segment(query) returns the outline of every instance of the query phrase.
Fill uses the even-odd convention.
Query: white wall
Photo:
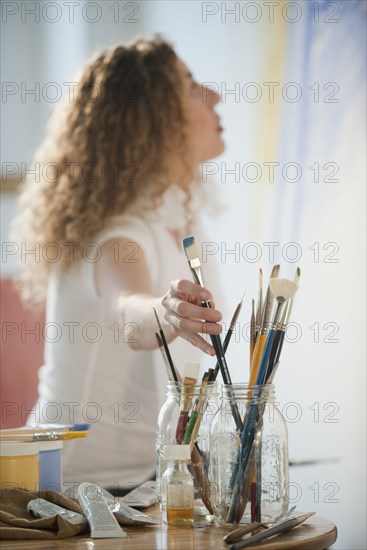
[[[224,93],[224,102],[217,108],[223,120],[227,150],[219,162],[231,169],[235,163],[278,161],[283,165],[295,161],[302,167],[303,179],[293,184],[278,176],[273,184],[263,181],[258,184],[241,181],[236,183],[233,175],[218,173],[218,184],[228,204],[227,210],[213,222],[206,222],[211,241],[218,246],[218,253],[210,260],[217,262],[225,288],[222,308],[229,316],[245,287],[247,296],[240,329],[249,321],[250,298],[256,297],[256,274],[261,265],[268,277],[270,266],[269,249],[264,243],[275,240],[280,243],[275,260],[281,259],[283,276],[293,276],[296,264],[279,255],[284,245],[295,240],[301,250],[301,285],[293,316],[298,328],[288,336],[299,341],[286,343],[276,381],[277,395],[288,420],[291,460],[332,459],[336,462],[291,468],[292,493],[300,510],[313,510],[337,523],[339,535],[335,550],[366,549],[365,450],[365,169],[365,73],[362,43],[366,34],[357,23],[365,18],[363,7],[359,14],[355,2],[331,3],[340,7],[338,24],[325,23],[325,16],[331,12],[319,2],[320,16],[312,51],[304,52],[307,30],[305,17],[307,2],[297,2],[303,9],[302,19],[288,30],[286,68],[280,83],[295,81],[303,86],[304,98],[295,104],[281,102],[281,120],[276,158],[258,157],[258,121],[266,100],[254,103]],[[216,83],[225,92],[238,83],[271,81],[272,67],[264,70],[264,57],[271,54],[267,49],[271,25],[264,15],[256,24],[229,16],[221,18],[222,1],[211,3],[219,12],[203,21],[203,2],[171,1],[137,2],[138,13],[130,17],[139,22],[128,22],[130,9],[121,2],[119,23],[113,22],[112,1],[99,2],[103,15],[97,23],[86,23],[80,15],[74,23],[22,22],[15,16],[3,25],[3,41],[8,44],[2,71],[3,79],[18,82],[51,81],[62,82],[73,77],[76,69],[95,49],[126,40],[138,32],[145,35],[160,31],[175,43],[178,51],[199,80]],[[8,111],[3,120],[2,162],[23,162],[39,141],[50,106],[47,102],[20,101],[18,94],[3,105]],[[229,350],[228,360],[235,382],[248,377],[248,345],[239,334]],[[338,82],[338,104],[311,101],[309,86],[318,81],[321,86],[330,81]],[[338,164],[337,183],[316,183],[310,166],[320,162],[322,180],[326,173],[322,171],[326,161]],[[242,253],[247,244],[253,240],[261,247],[262,259],[253,263]],[[2,201],[7,219],[12,218],[13,202]],[[328,263],[326,254],[335,250],[337,263]],[[239,258],[227,252],[237,246],[241,252]],[[350,3],[350,12],[346,13],[340,8]],[[330,241],[339,247],[323,249]],[[315,257],[318,245],[320,258]]]

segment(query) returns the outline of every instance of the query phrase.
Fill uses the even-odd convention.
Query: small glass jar
[[[187,527],[193,525],[194,517],[194,484],[192,476],[188,469],[191,454],[189,445],[169,445],[164,447],[164,458],[167,463],[167,467],[161,479],[161,503],[160,503],[163,520],[170,526]]]
[[[217,382],[209,382],[206,389],[207,399],[207,404],[203,412],[203,416],[189,468],[193,476],[195,489],[196,508],[202,507],[204,500],[206,508],[199,512],[202,514],[213,513],[207,497],[205,496],[210,494],[210,490],[208,478],[209,462],[209,442],[210,426],[213,419],[218,410],[218,391]],[[156,441],[156,474],[158,495],[158,501],[160,498],[160,490],[162,477],[167,467],[167,463],[164,459],[163,454],[163,446],[176,444],[176,431],[178,422],[180,415],[180,400],[181,384],[176,382],[169,381],[167,384],[166,400],[161,409],[158,417]],[[195,385],[192,397],[192,405],[199,398],[201,386],[199,382]],[[203,489],[205,494],[203,499]]]
[[[224,385],[221,394],[221,405],[211,425],[210,440],[210,465],[209,478],[212,485],[212,501],[215,518],[219,524],[234,523],[249,523],[257,520],[266,524],[275,522],[287,512],[289,503],[288,492],[288,444],[287,427],[283,417],[275,404],[274,386],[270,384],[262,386],[252,386],[251,391],[247,384],[233,384],[232,386]],[[232,413],[233,399],[237,404],[244,426],[241,432],[236,428]]]

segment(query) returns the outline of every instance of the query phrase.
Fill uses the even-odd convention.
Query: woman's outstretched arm
[[[165,296],[155,296],[149,271],[143,250],[139,246],[139,250],[135,255],[136,262],[116,262],[113,245],[117,242],[121,248],[128,246],[131,240],[121,238],[103,243],[101,259],[96,263],[95,280],[97,290],[102,298],[109,304],[111,311],[118,314],[122,328],[133,322],[139,329],[134,336],[134,342],[129,343],[130,347],[136,350],[157,348],[157,342],[154,334],[157,330],[157,325],[153,310],[155,308],[160,319],[167,341],[171,343],[178,335],[210,355],[215,355],[214,348],[199,334],[218,334],[222,331],[219,323],[222,317],[221,313],[214,308],[208,309],[201,307],[201,300],[213,300],[211,292],[188,280],[180,279],[171,282]]]

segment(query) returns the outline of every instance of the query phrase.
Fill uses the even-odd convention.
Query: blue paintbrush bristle
[[[199,256],[198,250],[193,236],[191,236],[183,239],[183,245],[186,256],[189,261],[198,260]],[[200,266],[200,261],[199,264]]]
[[[191,236],[183,239],[183,245],[184,249],[185,249],[195,244],[195,240],[193,236]]]

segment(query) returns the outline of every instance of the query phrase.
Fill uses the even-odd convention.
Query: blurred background
[[[215,300],[228,319],[246,287],[248,295],[229,350],[228,361],[234,382],[248,379],[248,328],[251,300],[257,296],[257,274],[261,266],[267,282],[272,263],[281,262],[281,276],[292,277],[297,266],[301,267],[301,282],[276,381],[277,401],[288,423],[291,467],[290,499],[302,511],[313,510],[336,523],[339,533],[334,549],[349,550],[366,549],[366,316],[365,261],[366,241],[365,211],[366,201],[366,4],[365,0],[276,2],[124,1],[2,1],[1,42],[2,113],[1,134],[1,231],[2,235],[1,280],[2,307],[1,376],[2,424],[11,427],[23,422],[36,397],[37,368],[42,364],[42,314],[24,310],[9,280],[19,269],[22,257],[16,244],[9,240],[9,226],[15,213],[19,185],[29,170],[38,169],[32,163],[32,155],[43,136],[49,113],[66,93],[71,98],[77,72],[98,49],[159,32],[174,43],[177,51],[198,79],[220,93],[223,101],[218,107],[227,146],[223,156],[202,166],[203,185],[210,185],[214,176],[223,206],[214,218],[204,218],[209,240],[201,246],[204,273],[214,264],[220,273],[223,290],[222,304]]]

